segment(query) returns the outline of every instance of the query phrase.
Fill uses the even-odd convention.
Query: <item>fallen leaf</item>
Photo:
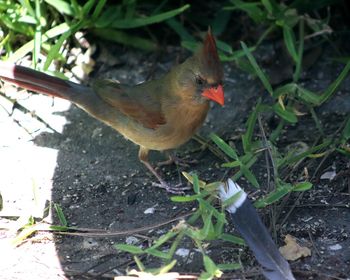
[[[284,241],[285,241],[286,245],[279,248],[279,250],[283,257],[287,260],[291,260],[293,261],[303,257],[311,256],[311,251],[309,248],[300,246],[296,241],[294,237],[288,234],[287,234]]]

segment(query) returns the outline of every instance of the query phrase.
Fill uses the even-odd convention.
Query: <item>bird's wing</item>
[[[153,93],[136,91],[132,89],[123,89],[120,84],[111,80],[99,80],[94,83],[93,88],[94,90],[100,98],[113,107],[117,109],[130,118],[140,123],[146,128],[155,129],[159,126],[166,123],[165,118],[161,110],[161,105],[159,100],[150,95]]]

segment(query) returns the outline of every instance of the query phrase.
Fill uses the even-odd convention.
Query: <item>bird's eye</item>
[[[197,76],[196,79],[196,84],[199,85],[203,85],[204,83],[204,79],[199,76]]]

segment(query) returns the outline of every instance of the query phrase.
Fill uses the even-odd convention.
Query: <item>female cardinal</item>
[[[120,84],[111,80],[101,80],[94,82],[93,86],[89,87],[56,78],[25,67],[7,64],[0,61],[0,77],[19,86],[29,90],[69,100],[97,119],[112,127],[128,139],[140,146],[139,159],[157,178],[160,182],[159,186],[173,193],[174,189],[165,182],[148,161],[149,150],[157,150],[161,151],[176,148],[190,139],[205,120],[209,107],[209,100],[213,100],[221,105],[225,104],[222,84],[223,70],[218,56],[214,37],[209,29],[202,47],[191,57],[181,64],[176,66],[167,74],[158,80],[154,80],[132,87]]]

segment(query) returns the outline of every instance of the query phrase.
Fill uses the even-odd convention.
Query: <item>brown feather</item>
[[[135,121],[141,124],[146,128],[155,129],[161,125],[166,124],[165,118],[161,111],[161,106],[159,102],[153,96],[153,98],[148,95],[146,91],[142,93],[134,89],[123,89],[121,85],[114,81],[110,80],[103,80],[101,81],[97,81],[94,85],[95,92],[99,95],[101,99],[127,116],[131,118]]]

